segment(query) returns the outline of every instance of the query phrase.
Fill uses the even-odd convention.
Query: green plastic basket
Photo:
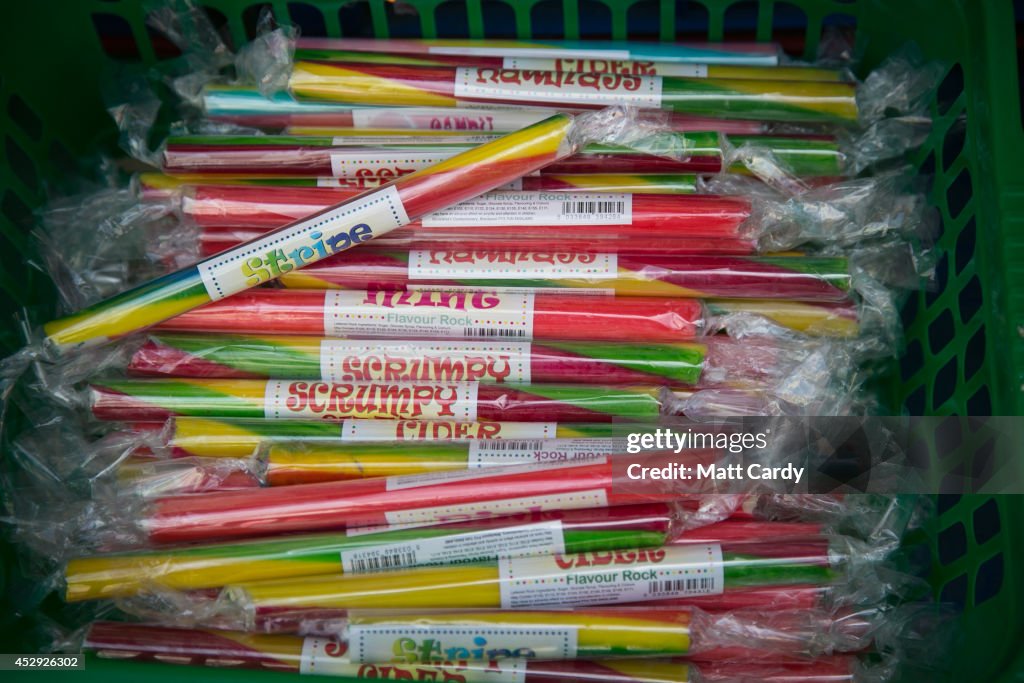
[[[813,60],[824,29],[833,25],[855,35],[864,73],[909,39],[949,69],[934,101],[935,130],[913,160],[936,179],[930,196],[943,218],[938,292],[916,294],[905,306],[906,350],[879,386],[891,410],[933,415],[1019,415],[1024,381],[1024,287],[1024,181],[1018,167],[1024,157],[1013,8],[1004,0],[485,0],[376,0],[249,3],[238,0],[213,0],[203,3],[236,46],[251,36],[261,8],[269,5],[278,17],[300,25],[305,34],[337,36],[698,40],[776,40],[794,56]],[[126,0],[34,0],[6,4],[2,33],[3,71],[0,77],[0,132],[4,159],[0,203],[0,279],[4,319],[22,306],[52,306],[53,294],[45,276],[27,264],[34,258],[28,234],[34,209],[42,204],[47,193],[103,153],[114,154],[116,133],[101,101],[101,89],[118,63],[155,64],[167,43],[146,27],[143,3]],[[963,639],[951,675],[961,681],[1020,681],[1024,671],[1024,496],[941,497],[938,517],[921,536],[929,552],[936,595],[963,605]],[[197,669],[90,659],[85,672],[20,674],[29,680],[139,681],[188,679],[218,681],[280,680],[280,673]],[[21,595],[34,589],[17,572],[12,548],[2,546],[4,599],[0,606],[1,650],[22,651]],[[0,331],[0,349],[13,351],[19,341],[13,324]],[[972,465],[953,455],[937,465],[946,470]]]

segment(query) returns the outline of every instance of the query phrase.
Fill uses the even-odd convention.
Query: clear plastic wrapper
[[[92,514],[80,523],[98,538],[111,535],[156,544],[163,544],[403,523],[437,523],[552,509],[581,509],[656,502],[692,503],[695,511],[704,504],[718,506],[719,500],[703,500],[693,494],[716,489],[714,482],[661,482],[642,487],[628,486],[624,474],[617,471],[610,457],[595,460],[544,465],[525,465],[431,474],[318,483],[237,491],[213,492],[198,496],[173,496],[147,501],[141,506]],[[685,457],[701,462],[716,457],[716,453],[695,451]]]
[[[327,675],[348,680],[434,680],[469,683],[511,680],[535,683],[881,683],[886,680],[886,668],[865,663],[852,656],[820,657],[804,661],[727,660],[723,661],[668,658],[538,661],[509,659],[490,662],[440,661],[436,664],[385,661],[373,663],[353,662],[344,644],[320,638],[225,631],[171,628],[159,625],[115,622],[94,622],[86,631],[77,650],[93,652],[101,658],[137,661],[155,661],[200,666],[289,671],[298,673]]]
[[[300,99],[325,100],[370,105],[454,107],[471,103],[490,105],[511,104],[541,106],[568,106],[585,109],[617,104],[665,110],[690,115],[802,123],[856,123],[859,114],[855,84],[836,82],[724,79],[557,72],[489,67],[440,67],[310,61],[296,61],[287,82],[288,92]]]
[[[296,274],[281,277],[285,287],[316,289],[326,288],[384,290],[428,289],[442,291],[476,287],[494,289],[510,288],[534,291],[592,289],[622,296],[670,296],[716,298],[744,298],[839,302],[849,300],[854,284],[846,259],[838,257],[788,256],[727,256],[692,254],[583,253],[451,249],[394,252],[371,250],[329,258]]]
[[[147,283],[67,317],[46,324],[46,342],[55,349],[93,345],[143,329],[184,312],[272,280],[287,270],[298,268],[407,224],[410,220],[460,202],[528,174],[595,140],[622,142],[651,137],[650,130],[635,126],[630,111],[619,108],[575,117],[558,116],[486,144],[424,170],[399,179],[380,189],[357,197],[230,252]]]
[[[871,607],[838,615],[824,610],[740,610],[712,613],[695,608],[615,607],[549,611],[541,610],[420,610],[351,610],[344,617],[288,623],[285,613],[277,624],[268,621],[266,630],[314,632],[336,638],[338,650],[354,660],[416,664],[443,661],[565,660],[628,657],[698,657],[702,660],[755,660],[784,661],[859,651],[900,642],[913,627],[914,619],[883,608]]]
[[[251,86],[210,84],[202,90],[202,108],[208,118],[214,121],[277,131],[284,129],[301,134],[317,134],[328,128],[332,134],[342,134],[351,131],[361,135],[367,131],[412,132],[416,133],[453,131],[463,134],[498,132],[511,132],[557,114],[559,110],[531,107],[486,109],[482,108],[372,107],[328,102],[300,101],[283,91],[265,94]],[[757,121],[721,119],[670,114],[666,124],[675,131],[718,132],[755,135],[765,132],[766,124]],[[572,107],[564,111],[575,111]]]
[[[655,547],[678,535],[677,513],[672,504],[665,503],[582,510],[530,512],[512,516],[454,522],[442,525],[389,529],[359,533],[334,533],[255,539],[248,541],[76,557],[68,562],[64,571],[66,601],[127,596],[153,588],[192,590],[218,587],[226,583],[285,578],[336,572],[359,573],[416,566],[449,565],[504,557],[538,555],[557,551],[576,552],[633,547]],[[735,533],[751,533],[746,524]],[[806,526],[797,524],[794,531],[803,531]],[[788,530],[790,524],[774,525]]]
[[[775,300],[718,300],[706,302],[677,298],[592,296],[586,293],[560,294],[478,291],[470,292],[309,290],[278,290],[262,289],[237,295],[170,319],[158,328],[163,332],[198,332],[228,334],[268,334],[408,338],[548,340],[654,343],[692,341],[721,325],[718,321],[746,312],[786,328],[815,335],[841,337],[856,336],[859,330],[858,311],[854,303],[798,302]]]
[[[869,563],[878,561],[885,555],[850,539],[825,536],[703,543],[689,542],[657,548],[631,548],[503,558],[496,561],[438,568],[426,567],[361,574],[333,574],[225,584],[221,597],[223,610],[240,609],[249,627],[277,611],[297,609],[350,609],[491,608],[516,609],[574,607],[701,599],[705,607],[722,608],[713,596],[728,602],[732,591],[759,588],[830,586],[852,580],[857,571],[870,571]]]
[[[717,335],[697,343],[612,345],[598,342],[560,342],[540,343],[493,341],[435,342],[403,340],[352,340],[316,337],[154,334],[135,344],[124,369],[129,375],[224,378],[266,378],[319,379],[345,381],[481,381],[501,384],[527,382],[544,383],[651,384],[678,387],[722,387],[748,388],[769,386],[790,373],[806,356],[814,344],[780,343],[750,339],[739,342]]]

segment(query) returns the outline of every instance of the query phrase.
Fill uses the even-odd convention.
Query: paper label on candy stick
[[[578,646],[578,633],[575,627],[537,624],[528,626],[505,624],[492,626],[481,624],[466,626],[460,624],[405,622],[380,617],[375,623],[350,623],[348,627],[349,656],[353,661],[370,662],[397,662],[407,665],[467,661],[495,663],[503,668],[518,660],[563,660],[576,658]]]
[[[321,341],[320,360],[322,378],[334,381],[372,381],[401,382],[439,381],[450,382],[473,381],[529,383],[531,351],[529,342],[450,341],[446,342],[408,341],[403,342],[342,340],[325,339]]]
[[[385,480],[386,491],[400,490],[453,482],[471,480],[496,476],[495,471],[465,470],[447,470],[420,474],[391,476]],[[501,476],[519,474],[525,472],[534,472],[541,474],[552,470],[597,464],[594,460],[583,462],[552,463],[542,468],[529,466],[506,468],[501,471]]]
[[[437,109],[407,108],[357,108],[352,110],[353,126],[357,128],[404,129],[419,130],[494,131],[499,132],[516,130],[531,125],[551,116],[557,112],[549,110],[526,111],[517,109],[483,108],[476,111]]]
[[[607,493],[603,488],[576,492],[503,499],[456,505],[450,505],[385,512],[385,520],[389,524],[441,523],[482,519],[534,511],[608,507]]]
[[[410,567],[493,561],[503,556],[514,555],[538,555],[564,552],[564,537],[560,520],[533,524],[482,530],[380,545],[344,551],[340,553],[342,567],[345,573],[363,573],[396,570]]]
[[[359,153],[346,151],[330,154],[332,174],[336,177],[352,178],[371,177],[393,179],[431,166],[448,159],[464,151],[463,149],[444,149],[436,148],[428,150],[393,150],[383,149],[371,152]]]
[[[244,244],[197,264],[197,268],[210,298],[215,301],[275,279],[280,276],[386,233],[410,222],[396,187],[388,187],[381,190],[304,219],[290,227],[275,231],[258,240]]]
[[[377,420],[345,419],[341,428],[342,441],[388,441],[392,440],[465,441],[481,439],[546,439],[556,437],[558,428],[557,423],[549,422],[476,422],[437,420]]]
[[[470,421],[476,419],[478,383],[472,382],[424,383],[346,382],[267,380],[265,392],[265,417],[269,419],[303,419],[340,420],[352,417],[367,419],[388,419],[447,418]]]
[[[590,193],[524,192],[518,193],[505,191],[488,193],[425,216],[420,220],[424,228],[445,227],[477,226],[484,227],[553,225],[632,225],[632,195],[623,193]]]
[[[520,660],[510,660],[494,666],[469,668],[452,662],[443,665],[384,663],[366,663],[354,661],[348,656],[349,648],[347,644],[330,638],[308,637],[303,640],[299,663],[299,673],[309,675],[323,675],[356,679],[371,679],[437,681],[457,681],[461,683],[522,683],[525,679],[525,663]]]
[[[699,78],[706,78],[708,74],[708,66],[703,64],[663,63],[648,61],[569,57],[545,58],[523,57],[504,57],[503,64],[504,69],[532,70],[605,74],[619,74],[639,76],[665,76]]]
[[[617,276],[617,253],[592,254],[588,253],[525,251],[501,249],[485,250],[431,249],[410,251],[408,258],[408,279],[463,278],[509,279],[577,279],[597,280],[612,279]]]
[[[597,438],[567,438],[544,440],[517,440],[505,439],[470,442],[468,467],[477,468],[535,463],[543,464],[594,461],[616,453],[616,440]],[[624,444],[620,444],[618,451],[623,451]]]
[[[457,67],[454,83],[455,99],[494,99],[556,104],[606,105],[619,104],[648,108],[661,108],[662,80],[657,76],[639,76],[608,73],[602,74],[509,69],[486,67]]]
[[[541,288],[514,286],[488,286],[487,291],[510,294],[572,294],[578,296],[614,296],[615,290],[610,288],[545,287]],[[459,286],[443,284],[429,284],[414,282],[409,282],[404,286],[411,291],[469,292],[480,291],[480,288],[471,286]]]
[[[568,607],[654,601],[661,599],[717,594],[724,590],[722,552],[719,544],[695,544],[691,545],[609,551],[598,551],[535,557],[516,557],[499,559],[500,588],[502,607],[508,609],[554,606]]]
[[[325,336],[342,337],[350,336],[462,338],[532,339],[534,298],[532,293],[505,293],[486,291],[449,292],[427,291],[360,291],[330,290],[325,293],[324,324]]]

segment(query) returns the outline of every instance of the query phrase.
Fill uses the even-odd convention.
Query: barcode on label
[[[408,550],[405,550],[373,557],[351,559],[351,573],[361,573],[392,570],[415,566],[418,564],[415,552]]]
[[[622,214],[625,209],[625,203],[622,201],[562,201],[562,215],[618,214]]]
[[[527,330],[521,329],[505,329],[468,327],[463,329],[463,336],[469,338],[495,337],[504,338],[527,338],[528,334]]]
[[[689,577],[674,579],[650,581],[648,591],[650,595],[667,594],[710,594],[719,592],[716,587],[715,576]]]
[[[520,441],[500,439],[495,439],[480,445],[478,449],[489,451],[530,451],[539,450],[545,447],[545,442],[541,440],[525,441]]]

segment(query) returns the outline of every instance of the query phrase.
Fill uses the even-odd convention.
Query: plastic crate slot
[[[962,66],[958,63],[952,66],[942,81],[936,93],[936,104],[937,110],[940,115],[945,115],[963,92],[964,88],[964,74]]]
[[[756,33],[759,9],[759,3],[754,0],[741,0],[728,6],[723,16],[723,40],[728,41],[751,41],[756,40]]]
[[[338,16],[341,37],[374,37],[372,16],[369,3],[364,0],[354,0],[340,5],[338,9]]]
[[[531,36],[535,38],[560,39],[564,37],[565,29],[562,4],[561,0],[543,0],[534,5],[530,12]]]
[[[973,275],[960,292],[958,296],[958,307],[961,321],[963,325],[972,320],[982,306],[983,295],[980,280],[977,275]]]
[[[979,415],[990,415],[992,411],[991,397],[988,387],[983,385],[967,400],[967,409],[968,415],[976,416]]]
[[[926,307],[930,307],[944,295],[948,281],[949,271],[949,254],[943,251],[935,267],[935,288],[925,292]]]
[[[801,58],[804,53],[808,23],[807,15],[801,7],[788,2],[778,2],[773,7],[771,40],[781,45],[784,52],[792,58]]]
[[[947,187],[946,194],[947,209],[951,218],[955,218],[959,216],[971,199],[973,195],[973,187],[970,170],[965,167],[960,172],[952,183]]]
[[[922,384],[916,388],[909,394],[905,400],[905,407],[910,415],[925,415],[925,401],[926,397],[925,388]]]
[[[626,23],[627,37],[632,40],[643,39],[654,39],[660,37],[660,18],[659,14],[660,4],[658,0],[639,0],[627,8],[626,15]],[[674,24],[675,32],[679,31],[679,18],[677,14]]]
[[[436,28],[436,35],[441,38],[455,38],[469,35],[469,19],[465,2],[457,0],[451,0],[440,4],[434,9],[434,16]]]
[[[975,578],[974,604],[979,605],[996,596],[1002,588],[1004,576],[1004,568],[1003,553],[998,553],[980,565]]]
[[[964,381],[966,382],[973,378],[984,365],[985,357],[985,345],[986,341],[985,328],[981,327],[975,333],[968,342],[964,356]]]
[[[606,4],[597,0],[578,0],[578,10],[580,35],[581,39],[610,40],[613,36],[613,16],[611,8]]]
[[[906,300],[901,308],[901,320],[904,328],[908,328],[916,320],[921,296],[919,292],[913,292]]]
[[[956,272],[958,276],[974,259],[976,240],[976,219],[973,215],[964,225],[957,236],[955,250]]]
[[[942,421],[936,429],[934,436],[936,443],[942,444],[942,452],[949,453],[953,452],[961,446],[963,442],[962,423],[962,418],[957,416],[951,416]]]
[[[936,374],[933,382],[932,391],[932,408],[934,412],[951,398],[957,385],[957,358],[953,356]]]
[[[901,375],[904,381],[908,380],[919,372],[923,366],[923,353],[921,343],[917,340],[913,340],[907,346],[904,354],[900,359],[900,363]]]
[[[920,174],[925,175],[934,175],[936,166],[934,149],[926,155],[918,169]]]
[[[33,192],[36,191],[39,179],[34,165],[28,154],[8,135],[5,139],[5,149],[8,165],[26,188]]]
[[[318,37],[322,37],[327,35],[326,25],[323,13],[316,7],[307,3],[292,2],[288,4],[288,12],[291,22],[298,27],[302,36]]]
[[[389,36],[393,38],[423,38],[428,29],[427,22],[432,23],[432,17],[427,13],[421,15],[418,8],[410,3],[399,1],[385,3],[384,8]],[[431,25],[428,31],[433,32],[435,27]]]
[[[971,475],[973,480],[982,483],[987,482],[991,479],[993,458],[996,444],[995,437],[993,437],[981,445],[971,450]]]
[[[959,157],[964,148],[966,137],[966,127],[960,119],[956,119],[952,124],[947,131],[943,141],[942,152],[943,167],[944,171],[948,172],[953,164]]]
[[[245,34],[250,41],[256,38],[258,29],[259,21],[265,12],[270,12],[273,16],[274,12],[273,7],[270,3],[260,3],[251,5],[245,8],[242,13],[242,20]],[[274,15],[275,21],[279,18]]]
[[[944,565],[949,565],[966,554],[967,550],[967,541],[966,532],[964,524],[959,521],[939,532],[938,543],[939,560]]]
[[[708,8],[703,4],[694,0],[677,0],[675,8],[675,33],[678,40],[707,40],[710,30],[710,14]]]
[[[509,39],[518,36],[516,11],[508,3],[498,0],[485,0],[480,4],[483,18],[484,35],[488,38]]]
[[[856,17],[847,13],[832,13],[822,19],[818,48],[820,54],[822,45],[837,38],[852,49],[856,45],[857,27],[858,23]]]
[[[937,354],[941,351],[953,340],[955,332],[954,320],[951,312],[947,309],[942,311],[939,316],[932,321],[928,327],[929,346],[930,350],[933,355]]]
[[[228,47],[234,49],[234,41],[231,32],[228,17],[221,11],[213,7],[204,5],[202,8],[208,19],[221,38]]]
[[[129,22],[119,15],[101,12],[91,13],[92,23],[105,53],[114,59],[130,61],[140,59],[140,52]]]
[[[996,537],[999,533],[1001,529],[1001,525],[999,509],[995,499],[989,498],[984,504],[974,510],[972,517],[972,524],[975,541],[979,546]]]
[[[966,605],[967,587],[967,574],[962,574],[949,581],[943,586],[940,596],[940,601],[953,604],[962,608]]]
[[[955,494],[941,494],[936,497],[936,512],[940,516],[947,512],[956,508],[962,497],[961,495]]]
[[[42,134],[42,122],[25,101],[21,97],[16,94],[12,94],[8,101],[8,105],[7,109],[12,121],[18,125],[28,136],[34,140],[39,140]]]

